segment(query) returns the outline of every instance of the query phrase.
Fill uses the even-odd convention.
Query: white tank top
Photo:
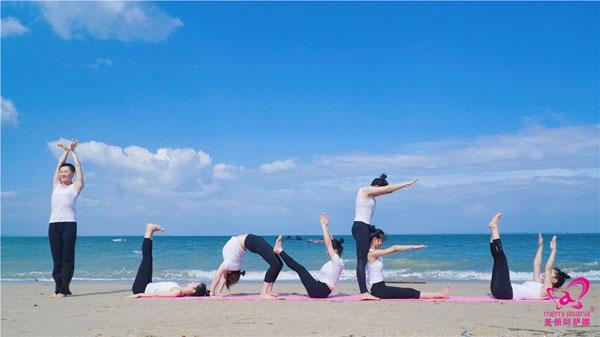
[[[344,268],[343,262],[339,255],[335,254],[328,262],[323,265],[319,272],[318,280],[327,284],[334,289],[338,282]]]
[[[61,184],[57,184],[52,193],[51,204],[51,213],[49,223],[58,222],[76,222],[76,201],[78,194],[75,189],[74,184],[65,187]]]
[[[382,257],[378,257],[374,262],[370,262],[370,260],[367,264],[368,279],[369,289],[373,284],[378,283],[384,281],[383,272],[383,264]],[[371,252],[374,249],[370,249]]]
[[[158,282],[154,283],[149,283],[146,287],[144,293],[147,294],[152,294],[157,295],[162,294],[166,294],[173,290],[178,289],[176,290],[181,290],[181,288],[177,283],[173,282]]]
[[[372,218],[375,211],[376,206],[376,202],[374,197],[365,195],[363,192],[364,187],[359,189],[356,197],[355,216],[354,221],[359,221],[363,222],[367,224],[371,224]]]
[[[223,265],[226,270],[233,271],[242,270],[242,262],[245,251],[241,245],[237,237],[234,236],[225,244],[222,251],[223,259]]]
[[[521,284],[511,283],[513,291],[513,299],[541,299],[545,298],[540,295],[542,285],[544,284],[534,281],[527,281]]]

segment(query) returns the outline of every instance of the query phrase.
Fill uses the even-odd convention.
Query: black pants
[[[311,274],[301,265],[283,251],[279,255],[288,267],[295,271],[299,276],[301,281],[308,293],[309,297],[314,298],[326,298],[331,292],[331,290],[327,284],[319,281],[313,278]]]
[[[264,282],[269,283],[273,283],[277,278],[282,268],[283,264],[281,260],[278,255],[273,252],[273,247],[269,244],[268,244],[264,238],[252,234],[248,234],[245,240],[244,244],[247,249],[252,252],[259,255],[269,264],[269,268],[266,273],[264,278]]]
[[[375,231],[375,227],[366,223],[358,221],[354,221],[352,228],[352,234],[356,242],[356,250],[357,258],[356,275],[360,290],[361,294],[367,292],[366,278],[365,273],[365,268],[368,261],[367,258],[370,246],[370,239],[369,237],[370,233]]]
[[[384,281],[381,281],[372,285],[371,290],[371,294],[379,298],[384,299],[416,299],[420,298],[420,291],[411,288],[407,288],[393,287],[386,286]]]
[[[492,256],[494,260],[490,288],[493,296],[498,299],[513,299],[513,292],[510,279],[508,263],[502,247],[500,239],[495,239],[490,244],[490,248]]]
[[[60,293],[66,295],[72,294],[69,288],[74,272],[76,238],[77,230],[77,222],[54,222],[49,224],[48,236],[53,260],[53,270],[52,275],[55,282],[55,294]]]
[[[133,284],[132,289],[133,294],[144,293],[147,285],[152,282],[153,265],[152,246],[152,240],[148,238],[144,238],[142,245],[142,260],[139,267]]]

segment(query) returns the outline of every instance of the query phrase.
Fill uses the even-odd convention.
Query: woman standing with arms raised
[[[372,219],[376,206],[376,202],[375,198],[383,195],[392,193],[400,189],[413,185],[417,180],[389,185],[386,180],[387,174],[382,174],[381,176],[373,180],[370,186],[366,186],[359,189],[356,198],[355,218],[352,228],[352,234],[356,242],[357,264],[356,271],[357,279],[362,299],[378,299],[369,293],[366,284],[365,267],[368,261],[368,255],[371,243],[370,236],[375,230],[375,226],[371,225]]]
[[[69,287],[74,271],[75,248],[77,228],[76,215],[76,201],[79,194],[84,186],[82,168],[75,152],[77,145],[77,140],[73,140],[68,148],[64,143],[57,144],[65,151],[61,156],[58,161],[53,178],[53,185],[51,211],[48,233],[53,262],[53,278],[55,282],[55,293],[50,297],[64,297],[71,294]],[[66,159],[70,155],[75,165],[66,163]],[[73,176],[77,176],[75,182],[73,182]]]

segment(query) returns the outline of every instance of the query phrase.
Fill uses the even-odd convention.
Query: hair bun
[[[343,244],[345,240],[343,239],[345,238],[340,238],[338,241],[341,243],[339,244]]]
[[[564,277],[567,279],[570,279],[572,277],[570,275],[564,272],[562,272]]]
[[[385,180],[387,178],[387,174],[386,173],[382,173],[380,177],[380,178]]]
[[[241,271],[241,275],[244,276],[245,276],[246,272],[245,271]]]

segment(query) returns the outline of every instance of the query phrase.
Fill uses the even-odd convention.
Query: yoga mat
[[[387,299],[376,301],[368,301],[371,302],[377,302],[381,301],[388,302],[393,301],[416,302],[467,302],[472,303],[477,302],[514,302],[535,303],[548,301],[547,299],[529,300],[501,300],[486,296],[451,296],[447,299]],[[291,301],[320,301],[333,302],[360,301],[360,295],[335,295],[323,299],[311,298],[305,295],[287,294],[283,294],[278,297],[282,300]],[[262,301],[259,294],[233,294],[231,295],[227,295],[220,298],[210,297],[142,297],[145,299],[191,299],[196,300],[225,301],[234,300],[257,301]]]

